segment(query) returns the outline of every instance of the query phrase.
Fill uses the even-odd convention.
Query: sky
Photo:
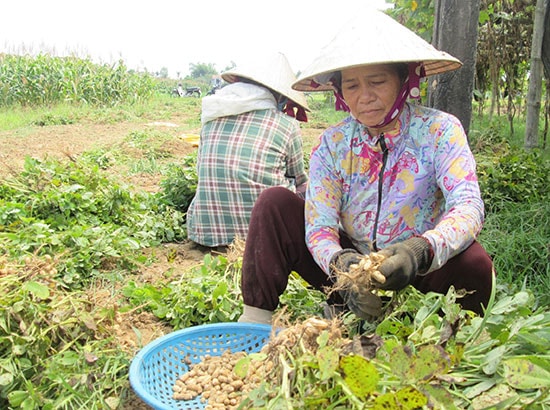
[[[75,55],[82,58],[89,58],[98,63],[115,63],[122,58],[128,68],[155,73],[165,66],[171,79],[189,75],[189,64],[212,64],[219,73],[227,68],[250,60],[259,52],[280,52],[285,53],[294,72],[302,71],[317,55],[322,47],[329,42],[342,23],[369,7],[382,9],[387,7],[386,0],[340,0],[336,1],[316,0],[120,0],[25,0],[11,1],[3,0],[0,27],[0,53],[33,55],[42,52],[54,55]]]

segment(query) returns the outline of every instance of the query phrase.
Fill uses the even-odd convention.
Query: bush
[[[488,212],[497,212],[502,209],[506,202],[523,203],[538,202],[550,197],[550,162],[544,159],[540,152],[536,151],[528,152],[524,150],[516,150],[512,152],[508,152],[501,156],[490,156],[478,162],[478,174],[481,192]]]
[[[14,260],[31,253],[38,255],[63,255],[58,262],[59,280],[68,287],[75,288],[85,284],[97,271],[115,267],[125,269],[133,267],[139,259],[139,249],[156,245],[162,242],[170,242],[184,239],[183,215],[171,208],[157,202],[157,198],[150,194],[133,192],[127,187],[119,184],[100,173],[98,166],[77,162],[62,163],[54,160],[43,161],[27,158],[24,172],[0,184],[0,247]]]
[[[114,106],[123,102],[132,103],[149,99],[155,91],[155,82],[149,74],[130,73],[122,60],[112,65],[99,65],[94,63],[89,59],[82,59],[75,57],[54,57],[47,55],[41,54],[35,57],[26,56],[0,55],[0,107],[49,105],[67,102],[103,106]]]
[[[160,197],[160,201],[172,207],[181,212],[186,212],[197,190],[198,178],[196,169],[197,153],[196,151],[184,157],[182,165],[171,164],[166,173],[166,177],[160,182],[161,191],[159,193]]]

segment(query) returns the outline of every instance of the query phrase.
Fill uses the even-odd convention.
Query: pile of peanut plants
[[[345,335],[347,344],[334,337],[334,328],[319,332],[313,349],[303,330],[297,331],[292,343],[277,352],[278,364],[261,385],[250,392],[239,408],[244,409],[412,409],[550,409],[550,355],[547,347],[550,340],[550,310],[536,306],[536,301],[531,292],[525,290],[515,293],[502,284],[497,286],[484,318],[462,310],[456,300],[461,296],[452,289],[445,295],[431,293],[424,295],[411,288],[392,296],[390,313],[377,323],[363,323],[350,314],[344,316],[337,333]],[[161,317],[172,322],[175,328],[199,324],[235,320],[235,310],[240,311],[239,291],[240,259],[230,260],[221,255],[214,258],[208,256],[200,267],[186,275],[184,282],[179,280],[161,288],[132,286],[126,288],[125,293],[134,304],[140,304],[151,299],[150,307]],[[294,274],[290,280],[290,288],[283,299],[279,315],[284,318],[285,327],[289,332],[321,313],[319,306],[323,296],[310,289]],[[265,355],[252,355],[251,360],[265,360]]]
[[[117,409],[128,392],[127,372],[131,357],[121,349],[112,331],[115,309],[101,309],[91,302],[85,292],[95,281],[130,274],[145,262],[141,249],[158,245],[163,242],[182,240],[185,236],[182,214],[163,203],[153,194],[138,193],[106,176],[94,163],[76,160],[63,162],[28,158],[22,173],[4,179],[0,185],[0,287],[2,291],[0,298],[0,408],[21,409]]]
[[[58,286],[55,258],[30,256],[20,263],[11,262],[5,258],[0,258],[0,373],[0,409],[36,409],[50,410],[59,409],[114,409],[118,407],[127,389],[126,377],[130,358],[118,346],[111,332],[113,311],[105,312],[95,307],[81,291],[67,291]]]

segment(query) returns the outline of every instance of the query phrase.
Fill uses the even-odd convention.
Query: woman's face
[[[377,128],[376,125],[382,122],[396,100],[401,88],[401,80],[394,66],[388,65],[372,65],[346,69],[342,70],[342,78],[341,82],[342,94],[354,117],[369,128]],[[394,125],[393,122],[385,127],[389,129]]]

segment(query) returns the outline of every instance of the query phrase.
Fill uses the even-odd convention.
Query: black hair
[[[410,64],[402,62],[404,63],[397,63],[389,64],[394,67],[402,83],[406,80],[409,74],[409,65]]]

